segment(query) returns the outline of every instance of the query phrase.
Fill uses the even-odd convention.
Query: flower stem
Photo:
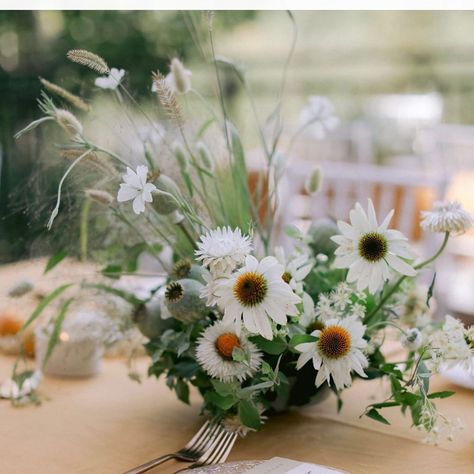
[[[80,259],[83,263],[87,260],[88,240],[88,223],[90,210],[92,201],[88,198],[86,198],[82,205],[80,223]]]
[[[369,322],[372,318],[383,306],[387,301],[398,289],[407,276],[403,274],[396,282],[392,288],[384,295],[376,307],[371,311],[367,317],[365,323]],[[446,246],[449,239],[450,233],[446,232],[444,236],[443,242],[438,250],[433,256],[426,260],[413,267],[417,270],[422,268],[431,263],[439,257],[444,250]]]

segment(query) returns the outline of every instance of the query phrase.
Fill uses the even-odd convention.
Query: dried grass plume
[[[101,74],[110,74],[110,69],[105,60],[101,57],[95,54],[88,51],[78,49],[80,50],[70,50],[67,54],[68,59],[72,61],[87,67]]]

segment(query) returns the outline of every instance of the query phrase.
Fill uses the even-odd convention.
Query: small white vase
[[[57,377],[90,377],[98,374],[101,370],[103,352],[104,352],[102,343],[97,338],[83,339],[61,338],[55,346],[48,360],[43,367],[43,363],[47,350],[49,339],[49,335],[45,333],[42,329],[38,328],[35,332],[36,354],[36,362],[38,369],[41,369],[44,374]]]

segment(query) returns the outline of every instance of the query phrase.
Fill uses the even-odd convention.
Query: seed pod
[[[158,178],[154,180],[154,184],[158,190],[168,194],[161,193],[156,191],[153,196],[153,206],[157,213],[164,215],[167,215],[178,209],[178,205],[176,201],[173,196],[179,196],[179,189],[175,182],[172,179],[165,175],[161,174]],[[167,195],[169,194],[173,195],[171,196]]]
[[[212,172],[214,170],[215,166],[214,160],[209,150],[206,145],[202,142],[198,142],[196,145],[196,149],[197,149],[200,160],[200,163],[203,168],[207,170]]]
[[[204,318],[210,312],[200,295],[205,285],[195,280],[187,279],[182,279],[177,281],[173,281],[168,284],[165,295],[165,304],[171,315],[176,319],[185,323],[191,323]]]
[[[176,141],[172,145],[172,147],[173,153],[181,169],[183,170],[187,169],[188,163],[188,154],[187,152],[181,143]]]
[[[177,323],[173,318],[165,319],[162,318],[162,312],[163,296],[155,297],[155,298],[143,305],[138,306],[131,317],[142,334],[150,339],[158,339],[167,329],[174,329],[177,327]]]
[[[332,256],[338,245],[330,239],[334,235],[339,234],[338,228],[335,222],[328,218],[322,218],[314,222],[310,227],[308,234],[311,238],[309,245],[312,250],[314,255],[323,254],[328,256]]]
[[[170,276],[173,280],[177,280],[186,279],[196,280],[204,284],[206,283],[204,275],[207,271],[204,267],[194,264],[190,259],[184,258],[175,263],[171,272]]]
[[[111,205],[114,201],[114,197],[109,193],[106,191],[95,189],[86,189],[85,192],[86,197],[87,197],[96,202],[102,205],[107,207]]]

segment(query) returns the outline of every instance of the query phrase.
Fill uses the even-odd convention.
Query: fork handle
[[[167,461],[176,457],[176,454],[167,454],[151,460],[132,469],[125,472],[124,474],[140,474],[144,473],[157,466]]]

